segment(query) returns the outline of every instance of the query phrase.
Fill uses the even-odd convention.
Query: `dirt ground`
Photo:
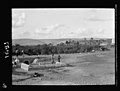
[[[13,68],[12,73],[12,85],[107,85],[111,84],[114,85],[115,83],[115,54],[114,49],[111,49],[111,51],[97,52],[93,53],[71,54],[61,54],[61,61],[63,64],[67,64],[65,66],[47,67],[29,68],[31,69],[27,72],[19,67]],[[36,77],[32,77],[33,73],[34,73],[37,72],[42,76]]]

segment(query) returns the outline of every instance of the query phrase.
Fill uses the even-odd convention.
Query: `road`
[[[93,53],[87,54],[89,53],[82,55],[84,54],[75,54],[61,55],[62,57],[61,61],[64,63],[68,64],[70,64],[64,67],[39,69],[30,70],[29,72],[24,72],[22,69],[18,68],[14,69],[14,71],[12,77],[13,81],[13,85],[102,85],[115,84],[115,54],[113,49],[112,51]],[[32,78],[31,75],[35,72],[37,72],[39,73],[44,75],[40,77]]]

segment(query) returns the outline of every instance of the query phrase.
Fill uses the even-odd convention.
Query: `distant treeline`
[[[71,41],[71,43],[68,41],[65,42],[67,43],[62,43],[55,45],[50,44],[52,43],[48,44],[39,45],[29,46],[24,46],[17,44],[12,46],[12,54],[14,55],[17,53],[14,51],[18,50],[18,54],[20,55],[23,53],[20,51],[24,50],[24,54],[31,55],[45,55],[54,54],[52,53],[56,54],[61,53],[59,54],[64,53],[66,54],[71,53],[76,53],[91,52],[93,50],[100,50],[100,43],[96,43],[95,41],[90,41],[89,43],[81,44],[78,42],[74,42],[73,40],[73,44]]]

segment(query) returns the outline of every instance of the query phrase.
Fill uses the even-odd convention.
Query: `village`
[[[99,45],[100,50],[93,50],[92,48],[91,52],[80,53],[68,54],[70,53],[64,54],[59,54],[61,53],[54,54],[52,51],[52,54],[46,55],[34,55],[29,56],[25,55],[23,50],[21,51],[22,53],[22,55],[17,54],[18,50],[16,50],[16,54],[13,58],[12,60],[13,68],[13,74],[12,72],[13,76],[15,73],[17,76],[17,73],[22,74],[22,73],[27,74],[32,78],[32,77],[35,78],[33,77],[39,78],[43,77],[43,74],[41,76],[41,73],[45,73],[44,72],[46,70],[43,69],[54,71],[55,69],[64,68],[62,69],[69,67],[67,68],[72,67],[72,65],[76,63],[76,58],[84,56],[93,55],[97,55],[99,57],[103,57],[103,55],[110,51],[114,49],[114,43],[112,43],[112,40],[107,41],[103,40],[106,42],[101,42]],[[74,40],[73,42],[68,41],[69,45],[73,45]],[[73,85],[75,83],[69,83]],[[41,72],[40,74],[39,71],[43,71],[43,72]],[[19,69],[18,71],[14,71],[18,69]],[[32,73],[32,70],[36,70],[34,71]],[[26,78],[22,80],[28,79]],[[70,60],[71,57],[71,62]],[[65,61],[68,60],[70,61]],[[24,74],[23,77],[25,76]],[[19,79],[18,82],[19,84]],[[99,41],[98,39],[97,41]],[[67,56],[67,60],[66,58]],[[81,59],[80,61],[82,61]],[[60,85],[59,83],[58,85]],[[19,75],[18,76],[19,78]],[[13,81],[14,83],[14,80]]]
[[[34,8],[28,9],[17,9],[13,8],[12,11],[12,51],[11,49],[12,59],[11,63],[12,65],[12,85],[115,85],[115,80],[116,82],[115,76],[116,58],[115,60],[116,55],[115,29],[115,9],[113,8],[56,8],[47,8],[41,9],[43,8],[32,9]],[[5,54],[8,59],[9,51],[6,50]]]

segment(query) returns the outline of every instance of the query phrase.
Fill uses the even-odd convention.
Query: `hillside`
[[[56,44],[63,41],[70,40],[68,39],[12,39],[12,45],[18,44],[23,45],[36,45],[41,44],[39,45],[43,44],[47,44],[51,43]]]
[[[63,38],[59,39],[12,39],[12,45],[18,44],[23,45],[36,45],[40,44],[40,45],[44,44],[48,44],[51,43],[55,45],[56,44],[62,42],[64,42],[68,40],[72,40],[79,41],[85,39],[83,38]],[[104,38],[93,38],[96,39],[106,39]],[[89,40],[89,39],[88,38],[88,40]]]
[[[23,45],[32,45],[45,44],[45,43],[40,40],[32,39],[13,39],[12,41],[12,45],[18,44]]]

